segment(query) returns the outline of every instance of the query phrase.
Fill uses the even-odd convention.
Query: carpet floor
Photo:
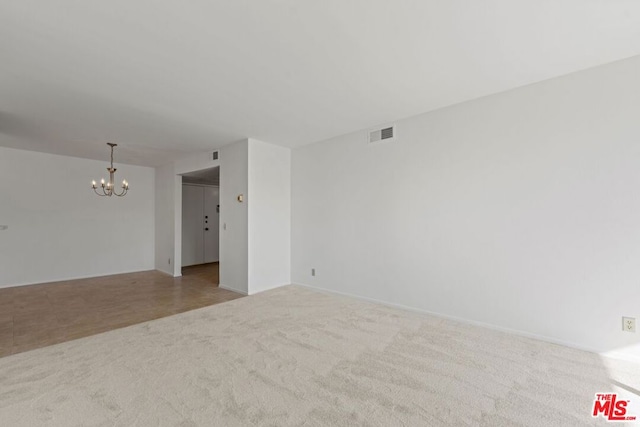
[[[253,296],[61,344],[0,358],[0,424],[8,426],[202,426],[375,425],[382,426],[499,425],[576,426],[607,424],[602,417],[591,417],[595,392],[617,392],[631,401],[628,415],[640,415],[640,364],[604,358],[595,354],[429,316],[294,286],[287,286]]]

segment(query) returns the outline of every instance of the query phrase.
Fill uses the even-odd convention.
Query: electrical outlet
[[[630,332],[636,332],[636,322],[635,318],[629,317],[624,317],[622,318],[623,322],[623,331]]]
[[[315,268],[312,268],[311,271],[311,276],[315,276],[316,274]]]

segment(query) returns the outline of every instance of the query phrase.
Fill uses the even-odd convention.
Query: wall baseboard
[[[640,362],[640,356],[617,351],[604,351],[581,345],[573,342],[561,340],[551,337],[531,333],[519,330],[507,328],[491,324],[458,317],[445,314],[389,302],[363,296],[333,290],[314,286],[306,284],[296,283],[295,285],[303,287],[320,292],[338,295],[387,306],[450,320],[465,324],[476,326],[509,334],[537,340],[593,353],[597,354],[601,356],[635,362]]]
[[[248,293],[244,291],[231,287],[221,284],[219,284],[218,287],[223,289],[238,293],[244,295],[248,295]]]
[[[291,284],[290,280],[289,282],[274,285],[270,285],[264,288],[263,288],[256,292],[252,291],[253,292],[246,294],[249,295],[253,295],[264,292],[281,287],[286,286]]]
[[[174,277],[172,273],[162,270],[156,268],[155,271],[156,271],[162,274],[170,277]]]
[[[37,285],[49,283],[54,283],[73,280],[91,279],[92,278],[111,276],[116,275],[133,273],[153,271],[161,271],[154,268],[146,268],[144,269],[128,270],[108,273],[104,274],[99,274],[83,276],[74,276],[58,278],[54,278],[50,280],[44,281],[30,282],[26,282],[15,284],[0,284],[0,289],[7,288],[26,286]]]

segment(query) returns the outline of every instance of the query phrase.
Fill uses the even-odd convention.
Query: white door
[[[203,216],[204,206],[203,187],[188,185],[183,185],[182,190],[182,266],[187,266],[204,263],[204,234],[203,229],[204,221]]]
[[[204,262],[207,263],[219,261],[219,187],[203,187],[204,191],[204,222]]]

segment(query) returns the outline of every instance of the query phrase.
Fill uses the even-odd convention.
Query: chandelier
[[[118,145],[114,143],[107,143],[111,148],[111,165],[107,169],[109,172],[109,181],[105,182],[104,177],[101,181],[100,186],[101,190],[98,190],[98,186],[95,180],[92,183],[92,188],[97,195],[102,196],[108,196],[110,197],[114,195],[121,197],[127,194],[129,187],[129,183],[125,180],[122,181],[122,189],[119,193],[115,191],[115,174],[116,170],[113,166],[113,154],[114,148]]]

